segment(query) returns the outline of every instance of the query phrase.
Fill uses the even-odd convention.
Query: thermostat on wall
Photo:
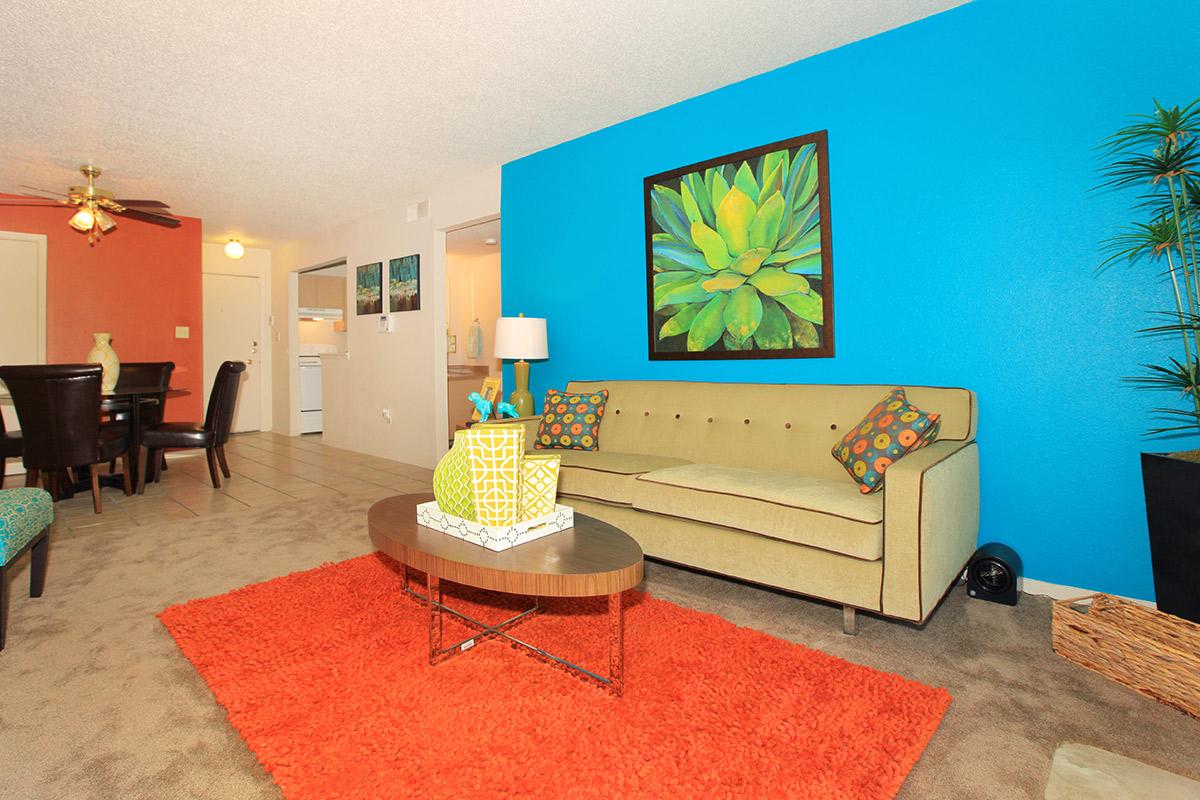
[[[186,326],[176,326],[175,331],[175,337],[178,339],[186,339],[190,338],[190,327]]]
[[[385,333],[389,333],[393,331],[393,320],[390,314],[382,314],[379,318],[379,331]]]

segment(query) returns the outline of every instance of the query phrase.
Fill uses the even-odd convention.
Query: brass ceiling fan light
[[[67,194],[30,186],[20,187],[57,196],[62,199],[40,195],[22,195],[0,199],[0,205],[23,205],[44,206],[60,204],[77,207],[68,221],[69,226],[87,235],[89,244],[94,245],[102,235],[118,227],[113,215],[173,228],[179,227],[182,221],[169,215],[169,206],[162,201],[150,200],[116,199],[111,191],[95,186],[95,182],[101,173],[101,169],[90,164],[79,167],[86,180],[86,185],[69,187]]]

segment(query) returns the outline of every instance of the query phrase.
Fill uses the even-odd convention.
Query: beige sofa
[[[843,604],[846,633],[855,631],[855,609],[919,623],[927,620],[976,547],[979,507],[978,453],[975,438],[978,406],[973,392],[962,388],[904,386],[911,403],[942,415],[939,441],[898,461],[887,470],[883,491],[864,496],[829,450],[893,385],[784,385],[630,381],[572,382],[566,390],[587,393],[604,387],[610,394],[596,452],[563,451],[559,496],[581,512],[614,524],[634,537],[650,557]],[[531,445],[537,419],[526,423]]]

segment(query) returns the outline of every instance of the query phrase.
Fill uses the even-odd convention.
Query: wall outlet
[[[383,333],[389,333],[393,331],[393,319],[391,315],[387,314],[382,314],[379,318],[379,331]]]
[[[190,327],[186,326],[175,326],[175,338],[180,339],[186,339],[190,338]]]
[[[391,414],[390,409],[384,407],[381,411],[381,415],[386,424],[387,423],[390,424],[391,420]]]

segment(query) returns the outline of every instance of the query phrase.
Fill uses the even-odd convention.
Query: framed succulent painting
[[[664,172],[644,179],[645,198],[649,350],[650,360],[677,360],[830,357],[834,356],[832,271],[826,131],[821,131]]]

